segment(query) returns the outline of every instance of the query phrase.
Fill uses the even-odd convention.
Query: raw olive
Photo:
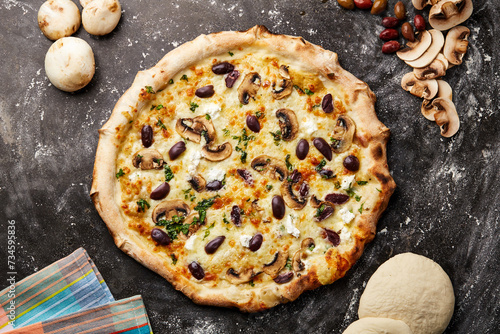
[[[141,130],[141,138],[143,146],[147,148],[151,146],[153,142],[153,130],[151,126],[149,125],[144,125]]]
[[[370,9],[372,6],[372,0],[354,0],[354,3],[357,8],[362,9]]]
[[[331,161],[332,159],[332,152],[331,148],[327,142],[323,138],[319,137],[315,138],[314,137],[313,143],[314,145],[318,150],[327,160]]]
[[[195,95],[198,97],[203,98],[207,98],[213,96],[215,92],[214,90],[214,86],[212,85],[209,85],[199,88],[195,91]]]
[[[322,108],[325,113],[329,113],[333,112],[334,108],[333,103],[333,99],[331,94],[326,94],[328,95],[325,95],[322,101]]]
[[[215,74],[221,75],[229,73],[233,71],[235,66],[228,62],[223,62],[212,66],[212,72]]]
[[[274,279],[275,282],[279,284],[283,284],[288,282],[291,281],[294,275],[295,274],[291,271],[289,272],[283,273],[279,275],[275,278]]]
[[[414,32],[413,28],[409,22],[406,22],[402,25],[401,29],[403,37],[410,42],[414,42],[415,38]]]
[[[220,190],[223,186],[223,184],[221,181],[217,180],[214,180],[206,184],[206,187],[205,187],[207,191],[216,191]]]
[[[353,10],[355,7],[354,0],[337,0],[337,1],[341,7],[342,7],[349,10]]]
[[[397,41],[393,40],[385,43],[384,44],[382,47],[382,52],[386,54],[394,53],[400,49],[400,43]]]
[[[240,75],[239,71],[235,70],[234,70],[228,74],[225,79],[226,87],[228,88],[232,88],[234,84],[239,77]]]
[[[296,155],[299,160],[303,160],[307,157],[309,150],[309,144],[307,140],[305,139],[301,139],[298,143],[296,149]]]
[[[218,236],[206,244],[205,248],[205,252],[208,254],[212,254],[215,253],[220,246],[224,241],[225,240],[225,236]]]
[[[203,269],[198,262],[194,261],[188,265],[189,272],[190,271],[194,278],[198,279],[199,280],[203,279],[205,277],[205,273]]]
[[[261,246],[263,241],[263,237],[261,233],[258,233],[251,238],[249,242],[249,249],[253,252],[254,252],[260,249]]]
[[[384,17],[382,21],[382,25],[386,28],[392,28],[396,27],[399,23],[399,21],[397,18],[393,17]]]
[[[241,226],[241,215],[239,206],[235,205],[232,208],[230,215],[232,222],[237,226]]]
[[[151,192],[150,197],[151,199],[156,200],[160,200],[164,198],[169,194],[170,190],[170,188],[169,183],[165,182],[163,183]]]
[[[173,145],[169,151],[169,154],[170,160],[174,160],[180,156],[186,149],[186,146],[184,141],[179,141],[179,142]]]
[[[349,199],[350,198],[349,195],[345,194],[335,193],[330,194],[326,195],[325,200],[326,201],[335,204],[341,204],[346,203]]]
[[[382,13],[387,7],[387,0],[375,0],[372,7],[371,12],[371,14],[376,15]]]
[[[399,35],[398,31],[396,29],[388,28],[381,32],[379,36],[381,40],[387,41],[397,39]]]
[[[343,162],[343,166],[350,171],[352,171],[354,172],[359,170],[360,164],[359,160],[356,156],[352,155],[350,155],[346,157]]]
[[[285,214],[285,205],[284,201],[282,197],[278,195],[277,195],[273,197],[272,202],[272,207],[273,215],[276,219],[280,219],[279,220],[283,218]]]
[[[252,131],[256,133],[258,133],[260,130],[260,124],[256,116],[252,115],[248,115],[246,118],[246,123],[248,128]]]
[[[157,228],[153,228],[151,232],[151,237],[153,240],[154,241],[161,245],[169,245],[171,242],[171,240],[167,233],[162,230]]]
[[[424,19],[423,16],[420,15],[416,15],[414,19],[414,24],[415,28],[419,31],[422,31],[426,30],[426,24]]]
[[[398,1],[395,5],[394,10],[395,15],[398,20],[403,20],[406,16],[406,10],[404,5],[402,1]]]
[[[333,244],[333,246],[337,247],[340,243],[340,236],[335,232],[329,229],[324,228],[325,233],[326,235],[326,239]]]
[[[327,179],[333,178],[334,174],[334,172],[332,170],[328,169],[321,169],[319,172],[322,178]]]

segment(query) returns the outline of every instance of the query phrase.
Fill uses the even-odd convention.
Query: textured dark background
[[[356,317],[359,298],[367,281],[379,265],[395,254],[406,252],[422,254],[438,262],[450,276],[456,293],[455,313],[446,333],[499,333],[500,312],[499,177],[500,146],[499,142],[500,118],[498,111],[500,6],[497,0],[475,0],[474,14],[465,24],[471,29],[470,48],[463,64],[449,70],[445,78],[452,87],[461,122],[460,132],[450,140],[442,138],[436,125],[420,116],[420,100],[400,89],[400,78],[411,69],[396,57],[381,54],[379,37],[381,17],[359,10],[343,11],[334,0],[241,1],[203,0],[168,1],[152,0],[122,0],[123,16],[116,30],[106,37],[92,37],[81,28],[75,35],[91,44],[95,54],[97,67],[95,78],[83,91],[72,94],[61,92],[50,84],[44,73],[44,55],[52,43],[39,32],[36,21],[37,11],[43,1],[0,0],[0,167],[0,288],[7,285],[3,277],[6,272],[6,221],[15,219],[17,231],[17,272],[20,279],[81,247],[87,248],[117,299],[141,293],[156,333],[232,333],[239,332],[290,333],[341,333]],[[244,30],[261,23],[274,32],[301,36],[311,42],[337,52],[342,66],[369,84],[378,97],[377,110],[379,118],[393,131],[388,150],[389,165],[398,187],[379,223],[377,235],[357,264],[338,282],[304,294],[294,302],[258,314],[243,314],[237,311],[196,305],[161,278],[118,250],[89,198],[93,164],[98,138],[97,130],[103,125],[120,95],[130,86],[137,71],[151,67],[167,52],[201,34],[225,30]],[[405,0],[411,17],[415,14],[409,0]],[[389,0],[391,11],[396,0]]]

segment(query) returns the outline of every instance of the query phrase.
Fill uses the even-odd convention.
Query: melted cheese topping
[[[335,177],[324,180],[315,168],[325,157],[311,144],[314,137],[322,137],[329,143],[337,116],[351,111],[345,100],[343,88],[337,83],[305,69],[298,62],[258,49],[234,50],[234,56],[226,55],[208,59],[176,75],[164,90],[151,95],[150,100],[142,110],[138,110],[130,129],[125,132],[118,158],[117,173],[121,169],[126,174],[118,178],[117,198],[121,199],[122,217],[137,234],[148,241],[152,249],[165,258],[165,265],[171,266],[171,270],[201,284],[223,287],[234,284],[227,279],[228,268],[238,272],[247,268],[254,268],[254,272],[261,272],[264,265],[272,261],[277,251],[285,252],[291,260],[305,238],[313,238],[315,245],[314,250],[307,257],[305,273],[311,268],[324,266],[328,248],[337,247],[340,252],[349,249],[354,241],[352,237],[353,222],[364,212],[369,212],[378,198],[378,182],[368,171],[362,160],[369,153],[355,141],[347,151],[333,156],[332,162],[327,160],[324,168],[332,170]],[[273,218],[271,199],[280,193],[281,182],[251,168],[251,161],[263,153],[284,163],[287,156],[292,169],[297,169],[310,188],[308,199],[314,194],[319,200],[332,193],[350,194],[350,199],[344,204],[335,206],[335,212],[328,218],[320,222],[315,221],[319,209],[311,206],[310,200],[301,211],[287,207],[284,219]],[[216,197],[207,212],[207,219],[187,240],[182,231],[166,246],[160,246],[151,240],[150,232],[155,226],[152,217],[153,209],[163,201],[178,199],[184,201],[195,214],[194,207],[203,200]],[[183,140],[174,129],[178,118],[191,118],[203,115],[213,123],[217,134],[216,145],[229,142],[234,150],[228,159],[217,162],[209,161],[200,153],[205,143],[186,142],[186,151],[172,162],[167,154],[173,145]],[[175,176],[169,181],[170,193],[164,200],[150,199],[151,192],[165,181],[164,169],[141,170],[133,166],[132,160],[143,147],[141,140],[141,127],[149,124],[155,133],[151,148],[159,151]],[[299,125],[297,137],[293,141],[274,140],[280,128],[276,110],[287,107],[295,112]],[[256,71],[261,77],[261,87],[247,105],[241,103],[238,97],[238,88],[246,74]],[[279,72],[280,65],[289,66],[289,71],[294,87],[290,95],[280,100],[272,98],[272,85],[281,79]],[[215,75],[211,69],[213,65],[225,61],[231,62],[241,74],[232,88],[226,88],[225,75]],[[194,174],[202,175],[207,182],[215,180],[224,181],[223,189],[213,192],[196,192],[189,181]],[[355,155],[360,161],[361,169],[354,174],[343,167],[342,162],[349,155]],[[311,147],[305,160],[299,160],[295,153],[299,139],[307,139]],[[196,280],[186,268],[193,261],[198,262],[205,272],[204,280]],[[245,284],[248,289],[261,284],[274,284],[272,276],[262,273],[252,278],[252,284]],[[321,108],[322,99],[328,93],[332,94],[335,106],[334,112],[326,115]],[[213,254],[206,254],[205,245],[218,236],[225,236],[225,240]],[[196,89],[213,84],[215,94],[207,99],[195,96]],[[258,134],[246,128],[247,115],[257,116],[261,128]],[[263,235],[262,245],[256,252],[249,249],[250,238],[258,233]],[[236,226],[231,219],[231,210],[236,205],[242,210],[241,226]],[[336,232],[340,237],[340,245],[334,245],[325,237],[324,228]],[[237,173],[236,169],[244,169],[252,175],[253,183],[249,184]],[[243,141],[244,130],[250,138]]]

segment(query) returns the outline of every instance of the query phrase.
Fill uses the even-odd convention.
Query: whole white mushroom
[[[45,59],[45,70],[48,77],[52,84],[59,89],[68,92],[74,92],[84,87],[90,82],[94,75],[95,71],[95,63],[93,51],[89,44],[80,38],[72,37],[65,37],[54,42],[47,52]]]
[[[83,8],[87,6],[90,2],[95,1],[93,0],[80,0],[80,3]]]
[[[82,22],[85,30],[92,35],[105,35],[111,32],[117,25],[121,17],[121,6],[118,0],[93,0],[84,7],[82,14]]]
[[[44,2],[40,8],[38,14],[38,24],[41,30],[46,37],[52,40],[56,40],[60,38],[70,36],[77,31],[81,23],[80,12],[75,3],[69,0],[49,0]]]

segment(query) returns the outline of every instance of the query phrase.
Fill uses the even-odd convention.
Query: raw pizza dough
[[[395,319],[404,321],[412,330],[414,334],[439,334],[444,332],[453,314],[455,299],[452,284],[447,274],[437,263],[425,257],[411,253],[404,253],[391,258],[380,266],[371,277],[360,299],[358,314],[360,319],[368,317],[378,317]]]
[[[358,320],[352,323],[342,334],[413,334],[410,328],[407,324],[400,320],[396,320],[387,318],[378,318],[367,317]]]

